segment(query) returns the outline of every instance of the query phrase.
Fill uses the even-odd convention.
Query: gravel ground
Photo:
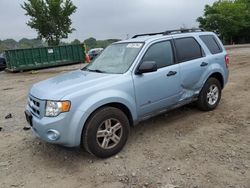
[[[0,72],[0,127],[2,127],[0,134],[0,187],[53,187],[59,188],[96,187],[108,188],[133,187],[194,188],[250,188],[250,80],[250,47],[234,48],[229,50],[231,62],[230,69],[230,80],[223,93],[220,105],[214,112],[201,112],[191,105],[186,106],[142,123],[132,129],[128,142],[125,147],[118,155],[105,160],[96,158],[77,148],[66,148],[59,146],[45,143],[33,137],[30,130],[24,132],[23,127],[27,126],[23,112],[26,104],[26,98],[28,90],[32,84],[64,72],[77,69],[82,65],[75,65],[29,72],[11,74],[11,73]],[[12,114],[12,118],[4,119],[10,113]]]

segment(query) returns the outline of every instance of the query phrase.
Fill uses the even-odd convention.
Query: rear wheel
[[[116,108],[112,107],[105,107],[96,111],[90,118],[86,123],[82,138],[83,144],[86,150],[90,153],[98,157],[102,158],[106,158],[116,154],[123,148],[127,140],[129,133],[130,128],[128,119],[126,115],[120,110]]]
[[[216,108],[220,101],[221,95],[221,85],[219,81],[215,78],[212,77],[208,79],[204,85],[201,91],[197,102],[199,109],[203,110],[204,111],[208,111],[212,110]]]

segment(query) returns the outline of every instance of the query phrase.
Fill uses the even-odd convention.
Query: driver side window
[[[147,61],[155,61],[158,69],[161,68],[171,65],[174,63],[174,59],[173,55],[172,46],[170,41],[162,41],[164,42],[160,42],[156,43],[149,47],[149,48],[145,54],[142,60],[142,62]]]

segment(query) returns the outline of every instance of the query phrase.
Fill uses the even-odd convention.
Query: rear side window
[[[193,38],[191,37],[187,37],[189,38],[185,38],[175,39],[176,52],[177,56],[178,62],[183,62],[195,59],[201,58],[203,55],[202,49],[198,42]]]
[[[155,61],[157,65],[158,68],[166,67],[167,66],[172,65],[174,61],[173,56],[172,46],[170,41],[163,41],[165,42],[161,42],[151,45],[153,46],[150,46],[143,58],[142,62],[145,61]]]
[[[216,38],[212,35],[203,35],[199,37],[201,38],[201,39],[205,44],[211,53],[212,54],[217,54],[222,52],[222,48],[220,47],[219,43]]]

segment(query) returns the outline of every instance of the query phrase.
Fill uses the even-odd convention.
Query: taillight
[[[225,63],[227,68],[229,68],[229,56],[227,55],[225,55]]]

